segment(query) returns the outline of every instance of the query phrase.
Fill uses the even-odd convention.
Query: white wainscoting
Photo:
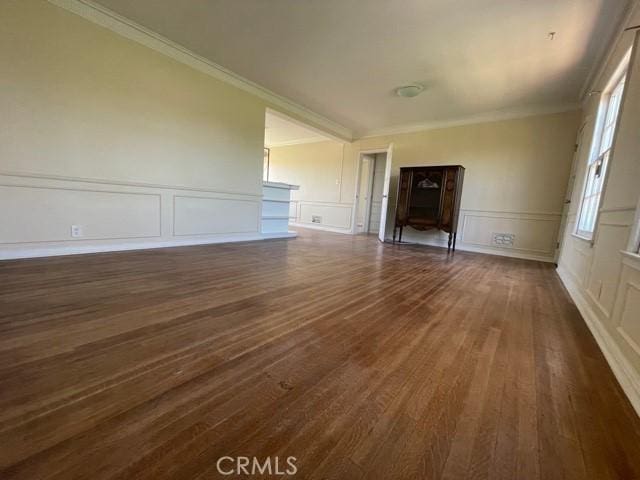
[[[346,204],[319,202],[299,201],[293,201],[290,208],[291,224],[306,227],[314,228],[343,233],[351,233],[353,210],[353,204]],[[320,217],[320,223],[315,223],[311,220],[315,217]]]
[[[627,210],[601,210],[596,233],[597,237],[591,253],[589,266],[584,283],[586,293],[604,318],[609,318],[612,313],[621,272],[622,264],[619,252],[626,248],[632,226],[635,207]]]
[[[160,236],[161,199],[160,194],[98,191],[94,191],[76,188],[53,186],[0,185],[0,244],[12,244],[36,242],[64,241],[70,239],[70,225],[79,225],[82,229],[82,239],[111,239],[155,237]]]
[[[457,249],[485,253],[550,262],[554,262],[557,238],[562,213],[550,212],[498,211],[461,209],[458,230]],[[422,232],[411,229],[405,229],[403,233],[403,241],[446,247],[448,234],[438,231],[430,231]],[[509,233],[515,235],[513,246],[502,246],[493,244],[493,237],[494,233]],[[391,239],[393,224],[392,216],[387,222],[391,227],[391,231],[387,230],[387,239]]]
[[[263,239],[272,237],[260,232],[261,208],[261,194],[216,191],[119,181],[0,172],[0,259],[5,259],[187,245]],[[83,233],[80,237],[71,237],[71,225],[78,225]]]
[[[629,347],[636,356],[640,357],[640,271],[631,269],[626,272],[625,279],[622,289],[620,304],[620,310],[618,330]]]
[[[640,256],[622,251],[626,246],[626,241],[633,223],[635,207],[626,207],[601,211],[594,245],[572,234],[575,228],[575,214],[570,214],[558,271],[561,279],[590,329],[618,380],[639,415],[640,412]]]
[[[637,322],[640,317],[640,256],[622,253],[620,255],[624,257],[620,281],[617,291],[615,306],[610,318],[605,318],[594,304],[591,298],[584,294],[585,290],[574,276],[561,264],[558,269],[558,273],[562,281],[576,305],[604,355],[614,374],[637,413],[640,415],[640,360],[640,329]]]
[[[254,200],[239,200],[224,198],[193,196],[176,196],[174,198],[174,235],[178,236],[241,233],[257,232],[259,228],[258,222],[260,204]]]

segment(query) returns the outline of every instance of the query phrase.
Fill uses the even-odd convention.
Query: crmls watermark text
[[[224,456],[217,459],[216,466],[218,472],[223,475],[292,475],[297,474],[296,457],[290,456],[283,460],[279,457],[269,457],[262,459],[255,457],[248,457],[240,456],[236,457]]]

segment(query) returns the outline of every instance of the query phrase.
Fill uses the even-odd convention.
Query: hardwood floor
[[[104,479],[219,478],[215,463],[222,456],[296,457],[297,478],[312,479],[640,479],[640,423],[550,264],[459,252],[453,258],[436,248],[382,245],[374,238],[302,231],[299,239],[0,262],[0,479]]]

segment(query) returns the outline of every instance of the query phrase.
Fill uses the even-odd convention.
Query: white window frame
[[[626,251],[633,253],[640,256],[640,198],[639,200],[636,209],[632,232],[630,237]]]
[[[270,149],[265,147],[263,150],[263,181],[269,181],[270,159]]]
[[[629,52],[614,73],[601,97],[592,143],[587,165],[576,224],[575,234],[579,237],[593,242],[597,227],[600,205],[603,197],[620,115],[623,100],[629,60]]]

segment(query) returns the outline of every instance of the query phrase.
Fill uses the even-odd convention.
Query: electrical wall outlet
[[[322,224],[322,216],[312,215],[312,223]]]
[[[492,244],[496,246],[503,247],[513,247],[515,239],[515,234],[507,233],[492,233]]]
[[[83,235],[82,227],[78,225],[71,225],[71,237],[77,238],[78,237],[82,237]]]

